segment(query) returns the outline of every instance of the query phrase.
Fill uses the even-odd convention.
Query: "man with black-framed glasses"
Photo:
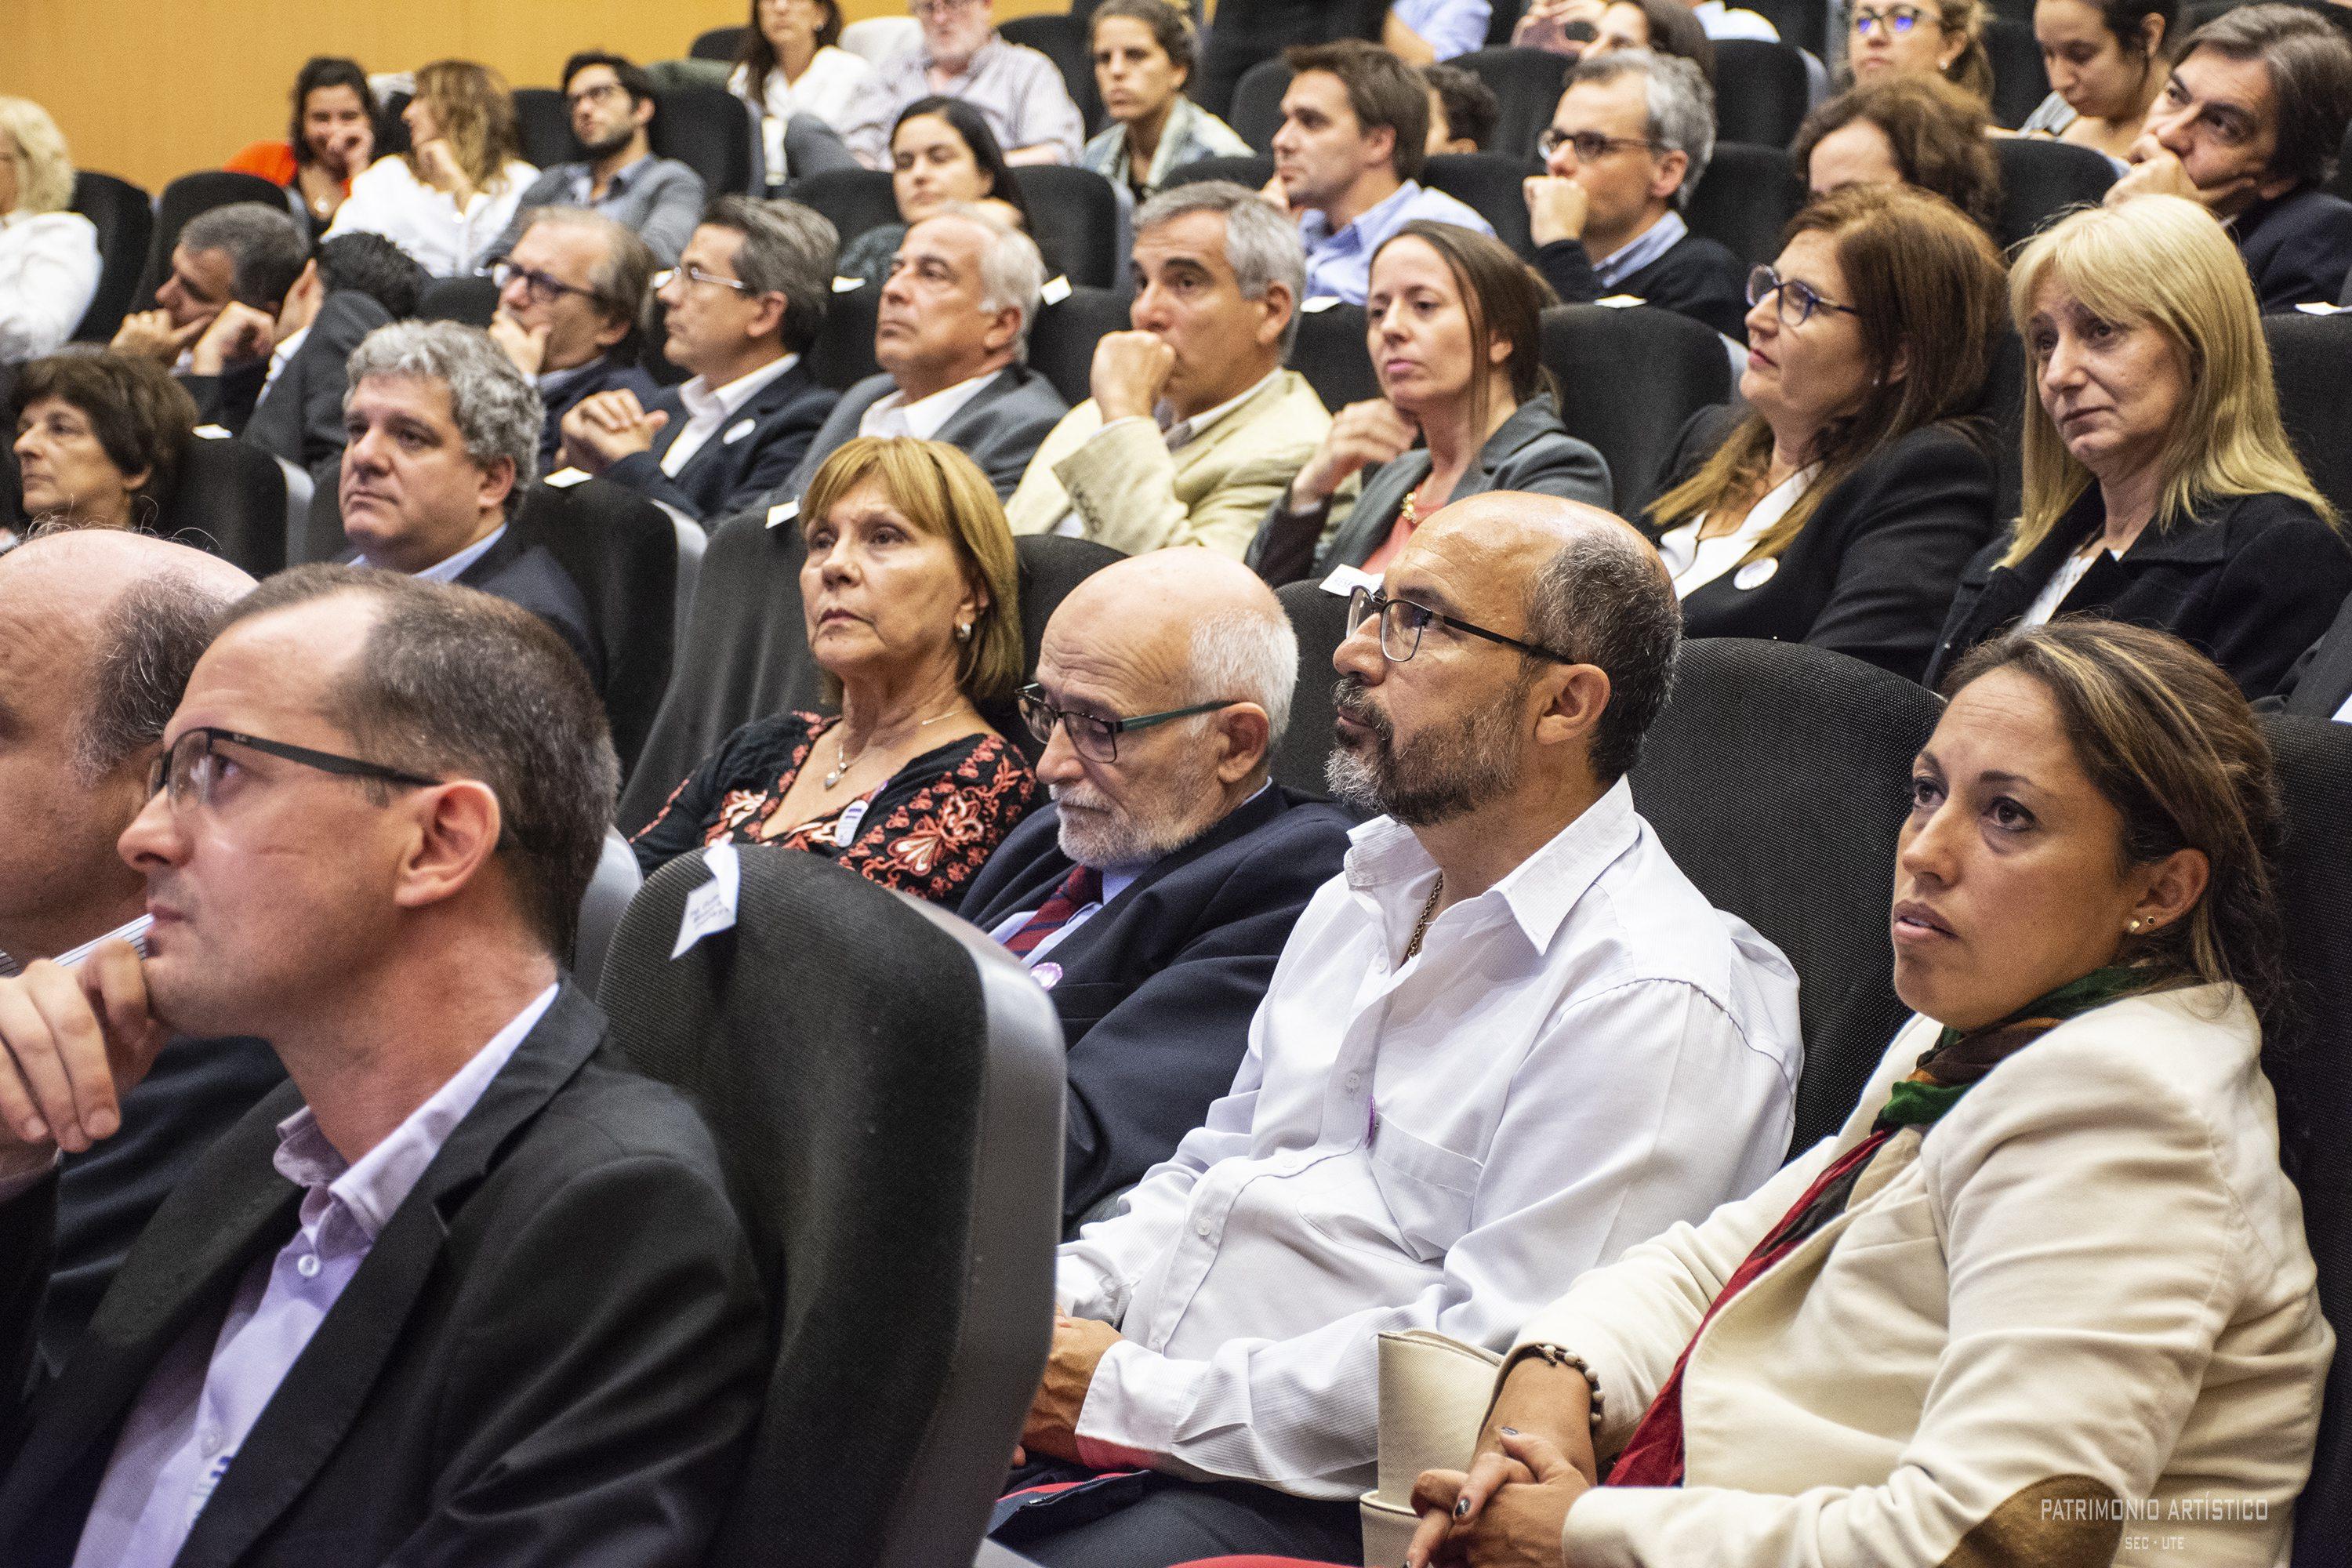
[[[639,237],[606,215],[578,206],[545,206],[525,214],[519,237],[488,273],[499,289],[499,308],[488,329],[494,342],[539,386],[543,406],[540,450],[541,472],[554,471],[564,416],[586,398],[606,391],[628,390],[642,401],[654,399],[659,387],[630,353],[656,271],[656,255]]]
[[[573,137],[587,154],[584,160],[557,163],[544,170],[520,198],[514,220],[486,254],[494,258],[508,255],[528,226],[532,209],[561,205],[604,213],[640,237],[662,266],[675,265],[708,199],[705,181],[692,167],[677,160],[653,154],[648,133],[658,109],[647,71],[623,57],[594,50],[572,55],[562,72],[562,91]]]

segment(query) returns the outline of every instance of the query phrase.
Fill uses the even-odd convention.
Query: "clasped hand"
[[[1562,1537],[1569,1508],[1595,1483],[1591,1475],[1576,1468],[1549,1439],[1505,1427],[1498,1434],[1499,1451],[1481,1452],[1468,1472],[1430,1469],[1418,1477],[1411,1504],[1423,1521],[1407,1552],[1404,1568],[1568,1568]]]
[[[646,412],[631,391],[621,389],[592,395],[574,406],[562,419],[560,462],[598,475],[627,455],[650,450],[659,431],[667,426],[669,416],[662,411]]]

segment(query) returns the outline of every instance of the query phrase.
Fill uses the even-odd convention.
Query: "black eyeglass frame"
[[[1407,663],[1417,654],[1425,623],[1412,627],[1412,643],[1401,658],[1389,646],[1389,609],[1402,605],[1460,633],[1474,636],[1513,649],[1529,657],[1561,664],[1576,664],[1580,660],[1472,624],[1407,599],[1388,595],[1360,585],[1350,593],[1348,608],[1347,634],[1352,636],[1365,620],[1378,615],[1381,626],[1376,639],[1384,658],[1394,664]]]
[[[1232,706],[1243,700],[1219,700],[1140,716],[1110,719],[1058,709],[1047,701],[1042,687],[1033,682],[1015,693],[1016,707],[1031,735],[1042,745],[1049,742],[1055,724],[1060,723],[1070,737],[1073,747],[1094,761],[1117,763],[1118,735]],[[1108,755],[1089,751],[1080,736],[1106,749]]]
[[[503,258],[484,268],[482,271],[501,292],[518,279],[521,280],[536,303],[548,304],[567,294],[576,294],[599,303],[604,303],[593,289],[569,284],[541,270],[523,267]]]
[[[1769,264],[1759,264],[1749,269],[1744,291],[1748,302],[1752,309],[1768,298],[1777,293],[1776,310],[1784,327],[1801,327],[1818,308],[1860,316],[1859,309],[1830,300],[1799,279],[1782,279]],[[1792,321],[1789,316],[1789,305],[1792,297],[1798,301],[1799,312]],[[1769,287],[1759,287],[1759,279],[1769,279]]]
[[[414,788],[435,787],[452,781],[428,777],[329,752],[266,739],[215,726],[202,726],[184,731],[158,757],[151,771],[149,798],[164,792],[170,782],[174,758],[191,737],[203,736],[206,744],[201,755],[209,755],[215,745],[224,742],[335,775],[373,780]],[[209,800],[199,796],[203,804],[209,805]]]
[[[1595,157],[1622,147],[1636,147],[1654,152],[1662,151],[1662,144],[1650,139],[1604,136],[1597,132],[1566,132],[1556,127],[1547,127],[1538,136],[1537,150],[1538,158],[1549,159],[1561,144],[1572,144],[1580,139],[1590,137],[1599,142],[1601,151]],[[1592,162],[1580,148],[1576,153],[1580,163]]]

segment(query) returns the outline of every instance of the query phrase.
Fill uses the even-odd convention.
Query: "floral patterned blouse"
[[[1022,753],[998,734],[964,736],[911,759],[888,779],[827,815],[769,836],[764,826],[835,717],[792,711],[741,727],[674,791],[661,811],[631,842],[647,876],[670,859],[728,837],[739,844],[773,844],[824,855],[871,880],[930,901],[954,904],[1000,841],[1037,802],[1037,781]]]

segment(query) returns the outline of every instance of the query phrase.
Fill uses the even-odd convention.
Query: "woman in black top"
[[[2147,196],[2075,214],[2034,239],[2018,258],[2011,299],[2034,383],[2023,429],[2023,506],[2017,525],[1970,565],[1950,612],[1930,681],[1970,647],[2012,624],[2038,625],[2059,614],[2090,614],[2158,627],[2187,639],[2227,671],[2251,700],[2278,693],[2294,659],[2322,634],[2352,588],[2352,561],[2333,508],[2315,489],[2284,434],[2255,294],[2230,237],[2201,206],[2174,196]]]

